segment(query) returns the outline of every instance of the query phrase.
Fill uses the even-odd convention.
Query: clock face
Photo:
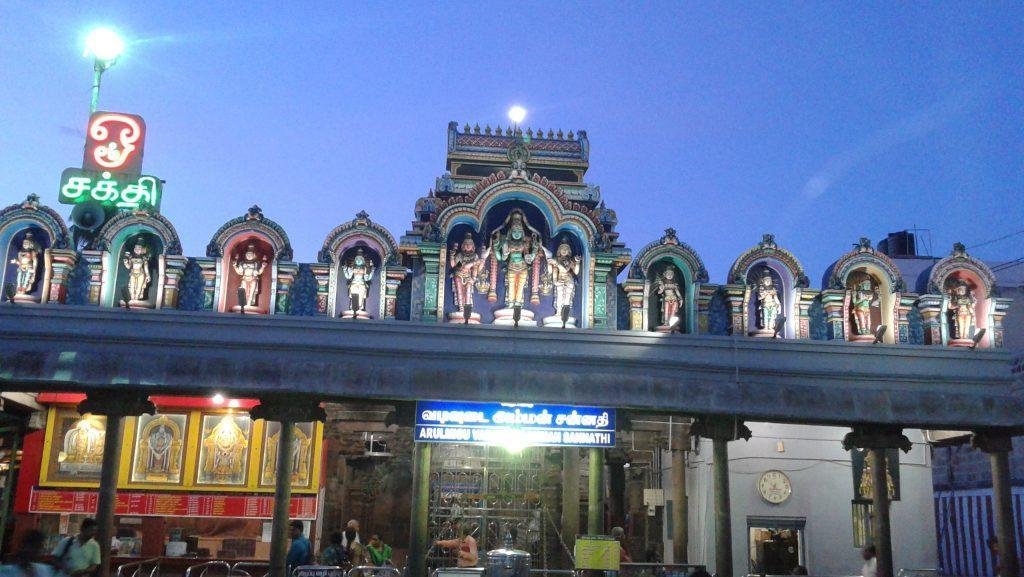
[[[790,480],[783,472],[776,470],[769,470],[762,474],[758,481],[758,489],[760,494],[765,501],[774,504],[778,504],[782,503],[788,499],[792,492],[792,486]]]

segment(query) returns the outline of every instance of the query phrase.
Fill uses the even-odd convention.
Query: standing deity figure
[[[35,240],[32,232],[27,232],[22,241],[21,249],[17,251],[16,258],[9,263],[17,265],[16,290],[17,294],[25,294],[29,293],[34,289],[39,265],[39,245]]]
[[[205,453],[203,472],[208,476],[218,480],[235,480],[243,473],[244,459],[244,453],[248,445],[245,432],[240,428],[231,415],[225,415],[202,442]]]
[[[662,274],[658,275],[655,281],[655,293],[660,296],[661,306],[661,322],[662,326],[671,324],[673,318],[678,316],[678,312],[683,299],[681,288],[675,278],[675,269],[671,266],[667,266]]]
[[[233,269],[240,278],[238,287],[243,289],[245,293],[245,307],[257,307],[260,288],[261,278],[266,268],[268,261],[267,256],[258,254],[255,244],[251,243],[246,246],[242,260],[236,257],[232,263]]]
[[[149,248],[143,239],[138,238],[131,251],[125,251],[122,260],[122,264],[129,271],[128,288],[131,301],[146,301],[146,292],[151,282],[150,267],[150,255]]]
[[[484,262],[489,254],[489,249],[485,249],[483,255],[479,255],[476,250],[476,246],[471,232],[466,232],[461,244],[452,246],[449,262],[452,273],[453,292],[456,309],[460,310],[467,304],[473,304],[473,288]]]
[[[781,311],[782,307],[775,284],[770,272],[766,269],[764,270],[756,288],[757,294],[757,303],[759,328],[772,331],[774,328],[777,318]]]
[[[557,248],[553,258],[547,258],[548,271],[554,290],[554,306],[556,314],[561,312],[565,306],[572,307],[575,293],[576,280],[580,272],[581,264],[581,258],[577,255],[573,255],[571,247],[567,241],[563,239]]]
[[[510,213],[503,226],[491,235],[491,251],[497,262],[505,264],[505,307],[523,307],[526,301],[526,290],[530,276],[530,269],[539,255],[541,234],[529,225],[522,210],[516,209]]]
[[[977,300],[967,282],[959,278],[951,288],[947,309],[952,320],[953,339],[971,339],[971,330],[975,325],[976,319],[975,315]]]
[[[851,296],[851,307],[854,319],[855,328],[857,335],[868,335],[872,334],[871,323],[871,307],[878,304],[876,291],[872,280],[868,278],[856,284]]]
[[[350,310],[366,312],[366,302],[369,291],[369,284],[374,272],[373,264],[366,260],[362,248],[358,248],[355,256],[351,262],[343,267],[343,274],[348,283],[348,292],[350,300]]]

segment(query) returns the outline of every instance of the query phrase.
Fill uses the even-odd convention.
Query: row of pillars
[[[101,561],[97,577],[109,577],[111,553],[109,545],[113,532],[124,417],[155,413],[155,408],[146,396],[126,396],[122,393],[92,393],[77,406],[80,414],[89,413],[107,418],[96,517],[98,523],[97,540],[100,544]],[[286,559],[289,537],[289,511],[291,499],[292,459],[279,458],[276,472],[269,577],[287,577]],[[325,420],[324,410],[316,403],[297,401],[293,399],[261,399],[261,404],[248,411],[252,419],[280,422],[277,456],[289,455],[294,439],[294,427],[296,423]]]

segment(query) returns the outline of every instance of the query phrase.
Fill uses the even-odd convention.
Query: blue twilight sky
[[[289,232],[297,261],[312,262],[329,230],[364,208],[398,238],[408,227],[415,201],[444,169],[447,122],[505,124],[508,105],[520,103],[530,110],[525,126],[587,130],[593,147],[587,181],[600,185],[606,202],[619,213],[621,237],[635,253],[670,225],[704,257],[713,282],[722,282],[732,261],[769,231],[802,261],[816,288],[826,267],[863,235],[877,241],[889,232],[912,227],[929,228],[933,254],[945,255],[956,239],[970,246],[1024,229],[1024,4],[1017,2],[809,2],[791,3],[567,2],[197,2],[0,0],[0,205],[12,204],[34,191],[67,216],[67,207],[56,205],[58,177],[65,167],[80,166],[92,68],[81,55],[81,42],[90,25],[111,24],[132,40],[128,54],[105,75],[100,109],[139,113],[148,123],[144,172],[167,179],[162,211],[178,228],[187,255],[201,255],[217,227],[255,203]],[[984,259],[1024,258],[1024,233],[973,250]]]

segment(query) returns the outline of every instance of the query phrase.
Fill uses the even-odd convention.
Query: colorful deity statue
[[[17,294],[22,295],[30,293],[34,290],[36,282],[39,265],[39,256],[40,250],[32,232],[27,232],[22,241],[21,249],[17,251],[16,258],[9,263],[17,265],[16,290]]]
[[[869,500],[873,498],[873,489],[874,485],[872,468],[876,465],[874,455],[871,451],[865,451],[864,458],[864,463],[859,482],[858,492],[860,493],[859,497],[864,500]],[[887,467],[885,475],[887,490],[890,499],[895,498],[895,483]]]
[[[775,323],[782,309],[782,304],[778,296],[778,292],[770,272],[768,269],[764,269],[760,277],[756,288],[757,300],[758,324],[760,329],[774,332]]]
[[[167,416],[163,415],[149,422],[141,432],[137,451],[136,474],[143,480],[168,480],[179,471],[182,449],[181,432],[179,426]]]
[[[243,288],[245,295],[244,307],[257,307],[260,290],[261,278],[266,268],[268,261],[267,256],[259,254],[254,243],[249,243],[245,248],[242,259],[236,257],[232,263],[233,269],[239,277],[239,283],[238,288]]]
[[[151,282],[150,267],[150,249],[142,238],[138,238],[131,251],[125,251],[122,260],[123,266],[128,270],[129,276],[127,286],[131,301],[137,302],[146,301],[146,292]]]
[[[548,271],[554,291],[554,306],[556,313],[560,313],[565,306],[572,307],[575,293],[576,281],[581,269],[581,258],[577,255],[573,255],[572,248],[567,240],[563,239],[558,246],[553,258],[547,258]]]
[[[473,289],[484,263],[490,252],[489,248],[485,249],[482,255],[478,254],[472,233],[467,231],[460,245],[453,245],[450,254],[449,263],[452,273],[453,293],[456,309],[460,310],[467,304],[473,304]]]
[[[365,312],[367,297],[369,293],[369,285],[374,273],[374,265],[366,259],[362,248],[358,248],[354,257],[349,263],[343,267],[343,274],[348,283],[348,292],[350,301],[349,310]]]
[[[202,470],[205,478],[211,481],[230,482],[240,482],[244,467],[244,454],[249,442],[244,431],[240,428],[231,415],[225,415],[203,441],[204,456]]]
[[[877,293],[874,281],[870,277],[861,281],[856,284],[851,296],[851,308],[854,321],[854,327],[857,335],[872,335],[871,322],[871,308],[878,305]]]
[[[77,471],[79,465],[99,465],[102,461],[103,448],[105,435],[105,430],[95,418],[85,417],[78,421],[64,436],[63,450],[64,458],[61,463],[61,470]]]
[[[678,318],[678,314],[683,298],[683,293],[675,277],[676,272],[674,266],[668,266],[662,273],[658,275],[654,283],[655,292],[659,297],[661,308],[661,325],[666,326],[672,324],[673,320]]]
[[[290,463],[293,483],[302,486],[309,484],[309,459],[312,442],[308,435],[298,426],[293,426],[293,438],[289,453]],[[268,437],[264,452],[264,464],[262,474],[262,482],[265,486],[275,483],[275,474],[278,468],[279,432]]]
[[[949,291],[949,298],[947,308],[949,315],[952,320],[952,339],[962,340],[971,339],[971,332],[975,325],[977,300],[967,282],[959,278],[951,287]]]
[[[522,210],[514,209],[509,215],[502,227],[492,233],[491,240],[491,251],[497,263],[503,263],[505,267],[505,307],[523,307],[526,302],[526,291],[529,283],[531,268],[537,259],[541,246],[541,234],[529,224]],[[535,294],[531,296],[531,302],[539,301],[539,295]],[[489,298],[495,299],[493,281]]]

